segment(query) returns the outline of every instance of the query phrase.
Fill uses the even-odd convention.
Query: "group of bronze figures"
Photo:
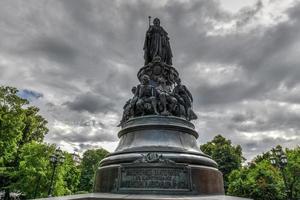
[[[166,84],[166,80],[162,77],[159,78],[157,83],[150,79],[150,77],[146,74],[141,76],[140,84],[132,88],[133,97],[127,101],[123,108],[124,108],[123,116],[121,121],[120,126],[125,122],[131,118],[140,116],[149,115],[156,115],[184,117],[188,120],[198,119],[196,115],[192,109],[193,98],[186,86],[181,84],[180,78],[176,78],[176,85],[172,87],[172,86]],[[156,86],[153,86],[155,82]],[[149,82],[152,81],[152,84]]]
[[[131,118],[147,115],[153,115],[172,116],[183,117],[189,121],[198,118],[192,109],[193,97],[185,85],[182,85],[178,73],[175,68],[172,67],[172,54],[168,34],[160,25],[159,19],[155,18],[152,25],[151,25],[146,33],[144,48],[144,52],[145,66],[139,71],[138,76],[140,84],[132,88],[133,97],[127,101],[123,108],[124,108],[123,115],[119,127]]]

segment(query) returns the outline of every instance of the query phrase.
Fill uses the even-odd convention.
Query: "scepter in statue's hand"
[[[151,16],[148,16],[149,22],[149,29],[151,25]]]
[[[150,34],[149,32],[151,27],[151,16],[148,16],[149,23],[149,27],[146,33],[147,38]]]

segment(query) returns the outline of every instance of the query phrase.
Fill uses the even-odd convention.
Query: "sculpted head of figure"
[[[181,84],[181,80],[182,79],[178,78],[176,80],[177,85],[180,85]]]
[[[156,17],[153,21],[154,26],[160,26],[160,20],[157,18]]]
[[[135,87],[134,85],[131,90],[133,94],[135,94],[137,89],[136,85]]]
[[[150,77],[147,75],[143,75],[141,78],[141,83],[144,84],[148,84],[150,80]]]

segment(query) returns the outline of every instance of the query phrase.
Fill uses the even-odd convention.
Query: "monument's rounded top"
[[[194,124],[187,120],[183,118],[174,116],[170,116],[154,115],[145,115],[147,116],[142,116],[129,119],[122,127],[123,129],[134,125],[138,125],[155,124],[164,125],[162,124],[171,125],[175,125],[176,123],[177,127],[179,125],[188,127],[192,129],[196,129],[195,128]]]
[[[146,115],[148,116],[144,116],[132,118],[122,125],[122,129],[120,131],[118,135],[120,137],[125,134],[134,130],[136,130],[155,129],[153,128],[159,129],[164,128],[162,129],[181,130],[194,136],[198,139],[198,134],[195,130],[195,126],[190,122],[185,119],[179,117],[171,116],[150,115]]]

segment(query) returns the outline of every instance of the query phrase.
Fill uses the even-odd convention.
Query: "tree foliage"
[[[248,167],[244,167],[238,170],[234,170],[229,176],[228,194],[230,195],[251,198],[255,200],[262,200],[260,199],[269,200],[279,200],[283,199],[284,195],[282,192],[283,187],[283,183],[279,172],[267,161],[262,161],[257,164],[253,164]]]
[[[48,145],[32,142],[24,145],[19,156],[20,158],[18,169],[14,175],[16,181],[12,184],[12,188],[16,191],[20,191],[25,194],[27,198],[34,198],[35,194],[38,197],[46,197],[49,186],[50,185],[51,167],[49,160],[50,155],[55,151],[55,145]]]
[[[17,88],[0,86],[0,189],[6,188],[7,189],[10,183],[15,181],[12,178],[13,173],[19,165],[19,159],[20,151],[23,145],[32,141],[42,141],[46,133],[47,135],[48,130],[46,126],[47,122],[43,117],[38,114],[39,109],[33,106],[29,106],[29,102],[25,99],[18,96],[18,92]]]
[[[38,114],[39,110],[37,107],[31,106],[25,109],[24,110],[24,115],[25,113],[24,122],[25,126],[22,131],[22,138],[19,143],[19,147],[21,147],[23,145],[32,141],[42,142],[46,133],[48,133],[48,128],[46,127],[47,123],[47,122],[42,116]]]
[[[16,181],[10,186],[16,191],[20,191],[25,194],[26,198],[43,197],[47,197],[50,184],[53,167],[49,159],[51,155],[55,152],[56,146],[54,145],[50,145],[34,142],[26,143],[21,150],[19,166],[17,170],[14,175]],[[57,166],[56,169],[54,179],[53,195],[56,196],[67,195],[76,192],[79,181],[80,173],[80,169],[76,165],[72,158],[72,155],[64,151],[65,160],[63,164]]]
[[[18,91],[16,88],[10,87],[5,87],[1,86],[0,89],[0,148],[0,167],[8,163],[15,159],[18,151],[23,145],[32,141],[42,141],[45,134],[47,134],[48,130],[46,126],[47,122],[42,116],[38,114],[39,110],[37,107],[31,106],[26,106],[30,103],[25,99],[23,99],[17,95]]]
[[[286,173],[288,190],[291,191],[291,197],[294,199],[300,199],[300,147],[298,146],[297,148],[291,149],[286,149],[287,159],[288,159],[288,163],[285,169],[284,173]]]
[[[98,167],[99,162],[107,155],[108,155],[109,152],[104,149],[100,148],[102,149],[98,149],[88,150],[84,152],[81,165],[81,175],[80,179],[79,190],[83,191],[87,191],[91,192],[93,188],[94,179],[95,173]]]
[[[239,169],[244,159],[242,155],[242,149],[240,145],[236,146],[232,145],[231,141],[227,139],[220,135],[218,135],[213,138],[213,140],[207,143],[200,146],[200,149],[206,154],[212,157],[212,159],[216,161],[218,165],[219,170],[223,173],[225,190],[227,189],[228,181],[228,177],[231,172],[236,169]]]
[[[55,150],[56,146],[42,143],[45,135],[48,133],[47,122],[39,113],[39,108],[29,105],[28,101],[18,96],[18,92],[17,88],[0,86],[0,191],[4,189],[22,192],[27,198],[42,197],[46,197],[50,186],[51,175],[53,168],[50,162],[49,158]],[[65,162],[56,168],[56,172],[54,178],[54,182],[53,195],[57,196],[62,195],[77,193],[79,182],[81,190],[92,191],[93,177],[98,163],[108,152],[103,149],[85,151],[83,162],[81,167],[76,165],[72,158],[71,154],[64,152],[65,158]],[[81,176],[81,170],[83,173]]]
[[[284,167],[282,172],[278,167],[273,167],[270,163],[270,159],[271,153],[269,152],[264,153],[255,157],[249,166],[246,166],[238,170],[234,170],[229,177],[229,183],[228,194],[233,195],[244,197],[252,198],[255,200],[259,200],[263,199],[270,200],[277,200],[286,199],[287,195],[284,183],[283,172],[286,177],[287,181],[287,188],[291,193],[291,199],[300,199],[300,147],[293,149],[286,149],[285,153],[286,153],[288,161],[287,165]]]
[[[23,111],[22,106],[28,103],[26,100],[20,98],[16,95],[17,91],[15,88],[5,87],[0,87],[0,139],[1,137],[0,144],[0,166],[4,167],[4,163],[12,160],[15,153],[16,153],[18,144],[22,138],[22,132],[25,126],[24,120],[25,116]]]
[[[77,192],[81,174],[81,170],[79,165],[78,167],[76,163],[73,159],[72,154],[66,153],[65,151],[65,158],[66,158],[63,166],[61,167],[64,169],[63,178],[64,176],[63,180],[66,188],[68,188],[67,192],[64,193],[66,194],[73,194]]]

